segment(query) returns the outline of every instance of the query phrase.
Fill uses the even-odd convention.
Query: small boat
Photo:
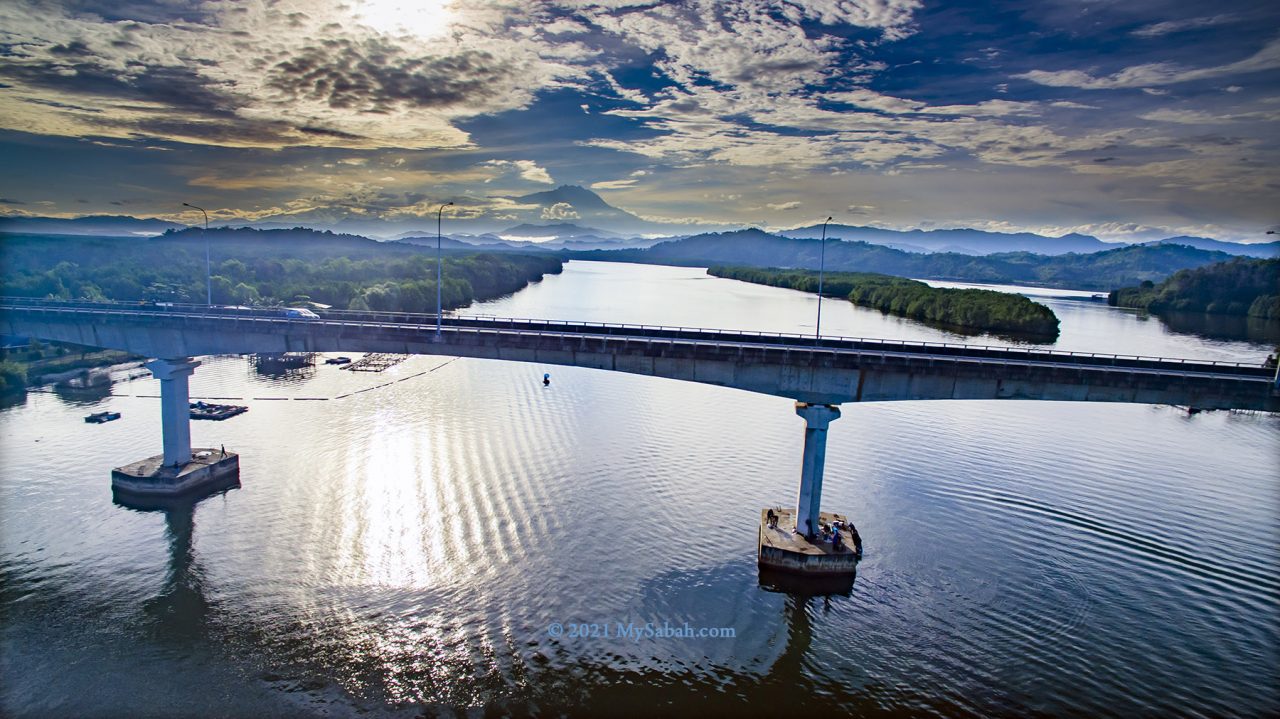
[[[83,419],[87,423],[103,423],[119,419],[123,416],[118,412],[103,411],[103,412],[94,413],[87,416]]]
[[[350,363],[352,361],[350,357],[341,356],[339,357],[326,359],[325,363],[331,365],[342,365]]]

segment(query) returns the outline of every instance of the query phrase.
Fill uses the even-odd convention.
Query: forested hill
[[[213,300],[216,304],[271,304],[312,301],[341,308],[411,311],[434,311],[436,294],[435,250],[398,243],[382,243],[362,237],[307,230],[236,230],[210,230],[208,237],[211,257]],[[200,232],[190,230],[149,238],[0,235],[0,293],[17,296],[126,301],[205,301],[205,239]],[[446,309],[516,291],[547,274],[560,272],[563,260],[558,255],[445,251],[442,292]]]
[[[1110,305],[1143,309],[1153,312],[1196,312],[1244,316],[1280,322],[1280,259],[1236,259],[1230,261],[1178,272],[1158,283],[1145,282],[1140,285],[1112,291],[1108,299]]]
[[[834,271],[871,272],[898,276],[991,283],[1011,283],[1055,287],[1104,290],[1161,279],[1181,269],[1198,267],[1230,259],[1228,254],[1175,245],[1128,246],[1102,252],[1048,256],[1022,252],[977,256],[954,253],[918,254],[863,242],[827,240],[825,268]],[[685,265],[743,265],[805,269],[819,268],[821,246],[818,240],[785,238],[755,229],[728,233],[706,234],[659,244],[643,250],[598,251],[572,254],[578,258]]]

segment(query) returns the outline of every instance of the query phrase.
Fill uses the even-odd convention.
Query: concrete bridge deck
[[[1056,351],[1035,347],[1003,347],[796,335],[708,329],[503,318],[445,316],[441,336],[435,337],[435,314],[325,311],[320,319],[284,318],[267,312],[188,305],[163,306],[114,303],[61,302],[0,298],[0,332],[116,349],[157,357],[184,357],[212,354],[302,351],[437,354],[595,368],[706,383],[781,396],[808,403],[941,399],[1023,399],[1130,402],[1192,406],[1201,409],[1280,410],[1275,371],[1257,364]]]

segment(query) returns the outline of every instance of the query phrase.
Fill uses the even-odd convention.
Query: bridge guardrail
[[[583,321],[501,317],[490,315],[461,315],[446,313],[442,323],[451,329],[461,329],[476,323],[505,326],[512,331],[542,333],[542,328],[578,328],[569,334],[576,336],[647,337],[651,339],[710,341],[742,345],[744,338],[755,338],[755,344],[776,349],[851,351],[866,352],[894,348],[916,355],[927,353],[959,358],[978,357],[1007,361],[1011,352],[1031,361],[1038,356],[1066,361],[1049,363],[1054,365],[1109,366],[1137,369],[1146,364],[1172,369],[1171,364],[1186,370],[1189,366],[1258,371],[1266,369],[1259,363],[1078,352],[1038,347],[1000,346],[823,335],[819,340],[805,334],[622,323],[592,323]],[[434,330],[435,314],[338,310],[322,310],[321,319],[291,319],[269,314],[270,308],[242,310],[190,304],[173,304],[66,301],[0,297],[0,310],[7,306],[56,309],[63,311],[104,311],[206,318],[310,323],[323,322],[367,327],[371,323],[389,328],[417,325]]]

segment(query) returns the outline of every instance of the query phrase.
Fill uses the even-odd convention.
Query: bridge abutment
[[[804,419],[806,423],[801,475],[797,501],[796,528],[798,533],[811,538],[818,530],[828,425],[840,416],[838,405],[813,404],[796,402],[795,412]]]

